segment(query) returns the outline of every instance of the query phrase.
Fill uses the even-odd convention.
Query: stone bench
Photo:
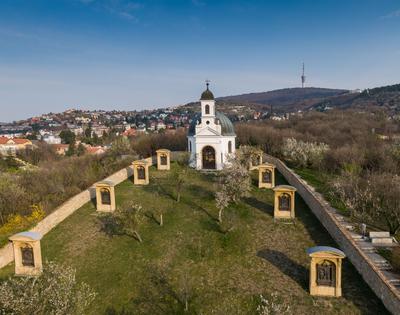
[[[371,241],[371,243],[376,244],[392,244],[393,242],[393,240],[389,232],[369,232],[369,237]]]

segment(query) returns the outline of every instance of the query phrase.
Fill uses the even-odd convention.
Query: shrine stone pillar
[[[295,196],[296,188],[292,186],[286,185],[280,185],[273,188],[274,192],[274,218],[282,218],[293,219],[295,216]]]
[[[267,163],[266,163],[259,165],[258,169],[259,171],[259,176],[258,187],[261,188],[271,188],[275,187],[275,165]]]
[[[147,161],[143,160],[138,160],[133,162],[133,166],[134,170],[133,179],[134,185],[148,185],[149,183],[149,165]]]
[[[14,235],[9,238],[13,246],[15,266],[15,274],[23,276],[37,276],[41,274],[43,269],[42,264],[42,260],[40,242],[42,235],[37,232],[22,232]]]
[[[170,150],[164,149],[160,149],[156,151],[157,157],[157,169],[160,170],[170,170]]]
[[[96,199],[97,211],[104,212],[112,212],[116,210],[115,189],[114,190],[115,185],[113,182],[109,181],[103,181],[96,183]]]
[[[327,296],[340,297],[342,294],[342,287],[341,283],[342,277],[342,261],[346,256],[341,250],[327,246],[317,246],[308,249],[307,253],[311,259],[310,266],[309,284],[310,294],[318,296]]]

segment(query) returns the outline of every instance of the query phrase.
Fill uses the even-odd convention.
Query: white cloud
[[[400,9],[398,10],[393,11],[388,14],[381,17],[383,19],[387,19],[400,17]]]
[[[78,0],[83,4],[96,7],[104,10],[110,13],[126,19],[133,20],[137,21],[136,15],[136,11],[142,8],[144,6],[140,3],[135,1],[127,0]]]
[[[205,4],[205,2],[201,0],[192,0],[193,5],[198,6],[204,6]]]

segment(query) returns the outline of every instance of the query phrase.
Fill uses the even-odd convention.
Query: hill
[[[216,99],[223,106],[245,106],[252,109],[269,109],[273,107],[274,112],[287,112],[299,110],[324,110],[329,108],[350,109],[350,108],[370,111],[382,109],[392,114],[400,114],[400,84],[395,84],[371,89],[367,89],[360,93],[347,90],[309,87],[311,88],[288,88],[265,92],[228,96]]]
[[[85,205],[45,236],[42,241],[43,260],[55,261],[77,269],[77,280],[87,282],[98,294],[88,314],[255,314],[260,294],[267,296],[274,292],[289,304],[294,314],[387,314],[379,300],[374,296],[347,258],[344,262],[343,285],[346,296],[336,299],[311,297],[308,292],[308,276],[309,260],[304,249],[320,244],[337,246],[326,231],[300,197],[296,196],[296,215],[295,224],[275,223],[273,217],[273,191],[260,189],[253,185],[251,195],[240,203],[226,210],[226,216],[231,227],[229,232],[222,232],[215,219],[218,212],[215,206],[213,187],[217,179],[214,174],[203,174],[190,169],[182,193],[182,200],[178,203],[174,200],[175,190],[170,175],[151,166],[151,180],[148,186],[133,186],[129,179],[116,187],[117,206],[129,201],[142,204],[146,215],[140,230],[143,243],[124,235],[120,235],[107,227],[107,216],[98,215],[92,202]],[[0,270],[0,279],[12,274],[14,266],[10,265]],[[164,226],[159,226],[158,221],[159,213],[164,213]],[[288,184],[278,172],[277,184]],[[188,311],[183,310],[185,297],[189,298]],[[254,173],[252,182],[256,183],[258,174]],[[172,168],[180,167],[173,163]]]
[[[328,98],[313,106],[312,108],[319,109],[330,107],[344,109],[352,108],[356,109],[371,110],[382,109],[390,113],[395,114],[400,113],[400,84],[396,84],[394,85],[384,86],[365,90],[361,93],[339,95]]]
[[[270,91],[268,92],[252,93],[233,96],[229,96],[223,97],[216,99],[219,100],[233,102],[247,102],[252,103],[265,104],[277,106],[285,106],[300,102],[301,101],[310,101],[344,94],[348,92],[347,90],[332,89],[326,88],[319,88],[311,87],[309,88],[288,88]]]
[[[272,106],[274,112],[289,112],[299,110],[305,110],[314,106],[322,104],[325,100],[342,95],[349,95],[349,90],[322,88],[310,87],[308,88],[288,88],[264,92],[227,96],[216,98],[217,103],[219,110],[229,115],[232,120],[235,115],[252,115],[253,112],[262,110],[266,111],[270,111]],[[198,109],[198,102],[192,102],[184,105],[185,109],[195,113]]]

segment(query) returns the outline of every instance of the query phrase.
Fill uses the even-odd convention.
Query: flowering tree
[[[279,315],[292,314],[291,310],[289,305],[279,299],[277,293],[272,293],[267,297],[262,296],[264,295],[260,295],[260,303],[258,307],[257,306],[257,311],[259,315]]]
[[[114,218],[118,227],[120,228],[122,233],[129,236],[136,238],[140,243],[142,240],[139,230],[143,220],[143,215],[142,206],[134,203],[132,203],[123,206],[115,211]]]
[[[323,158],[325,153],[328,151],[329,147],[327,144],[321,143],[311,142],[307,142],[299,141],[294,138],[289,138],[285,140],[282,150],[282,152],[285,158],[293,162],[298,166],[303,167],[310,165],[319,165]]]
[[[72,267],[61,266],[51,262],[46,264],[42,275],[38,277],[11,277],[0,284],[0,314],[31,315],[47,314],[52,315],[58,315],[85,314],[85,311],[95,298],[96,294],[86,283],[78,283],[76,279],[76,272]]]
[[[256,165],[257,165],[257,161],[259,158],[260,154],[262,154],[262,150],[257,147],[245,145],[242,145],[235,153],[235,160],[243,166],[248,169],[250,168],[251,164]]]
[[[218,216],[218,220],[221,224],[222,220],[223,210],[228,207],[232,203],[237,203],[243,197],[247,195],[250,191],[251,187],[250,174],[248,169],[246,166],[249,164],[237,157],[228,157],[228,163],[224,167],[219,176],[219,190],[215,193],[216,206],[219,211]]]

